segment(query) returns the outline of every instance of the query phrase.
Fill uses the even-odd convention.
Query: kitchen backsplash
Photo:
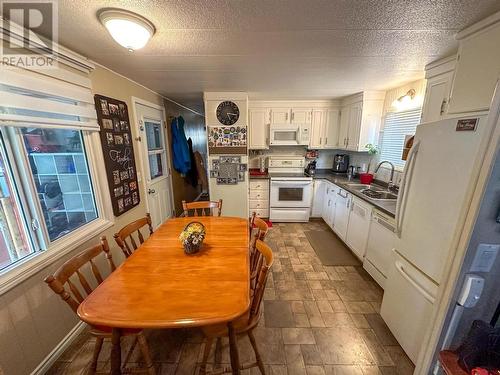
[[[366,165],[367,167],[370,161],[370,156],[368,153],[347,151],[343,150],[319,150],[319,156],[317,160],[317,169],[328,169],[332,168],[334,155],[339,153],[348,154],[350,158],[350,165],[359,166]],[[260,168],[260,158],[263,157],[284,155],[283,156],[291,155],[298,156],[304,156],[306,152],[306,148],[299,146],[281,146],[277,147],[273,147],[268,150],[250,151],[249,160],[249,168]],[[388,183],[390,176],[390,169],[382,167],[374,178]],[[394,176],[394,183],[398,186],[401,178],[401,171],[395,171]],[[378,162],[378,157],[374,157],[370,168],[372,173]]]

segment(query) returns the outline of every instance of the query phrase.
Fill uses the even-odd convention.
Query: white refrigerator
[[[416,362],[426,330],[429,325],[439,286],[442,281],[442,274],[448,258],[455,250],[453,246],[455,236],[459,235],[467,212],[492,129],[497,125],[498,118],[488,118],[486,114],[449,119],[430,123],[421,124],[417,127],[413,146],[408,156],[399,192],[396,216],[396,231],[397,237],[387,278],[381,310],[381,315],[398,341],[412,361]],[[498,97],[494,104],[498,106]]]

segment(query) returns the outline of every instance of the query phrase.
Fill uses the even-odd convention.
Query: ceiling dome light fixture
[[[155,27],[148,19],[129,11],[118,9],[103,9],[98,12],[98,17],[101,22],[106,28],[115,41],[130,51],[138,50],[144,47],[155,32]]]

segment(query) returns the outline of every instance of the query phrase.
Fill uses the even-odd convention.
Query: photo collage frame
[[[100,135],[108,182],[114,215],[119,216],[136,206],[140,203],[140,196],[138,187],[137,174],[132,141],[131,127],[126,103],[115,99],[99,95],[95,95],[94,97],[99,125],[100,125]]]

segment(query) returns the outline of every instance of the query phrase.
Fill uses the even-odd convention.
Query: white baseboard
[[[42,361],[33,371],[30,375],[42,375],[46,373],[62,354],[86,327],[87,325],[83,321],[79,321],[75,326],[58,344]]]

